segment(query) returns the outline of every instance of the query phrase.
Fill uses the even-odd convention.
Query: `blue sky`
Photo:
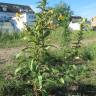
[[[75,15],[79,15],[83,17],[92,18],[90,17],[96,16],[96,0],[48,0],[50,6],[53,6],[57,4],[62,1],[66,2],[69,6],[70,5],[71,8]],[[41,1],[39,0],[0,0],[0,2],[12,3],[19,4],[30,5],[33,9],[37,11],[36,6],[38,1]]]

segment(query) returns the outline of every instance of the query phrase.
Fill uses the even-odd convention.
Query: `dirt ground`
[[[0,68],[6,64],[11,64],[13,59],[16,55],[17,54],[24,48],[24,46],[20,46],[20,47],[6,48],[0,48]],[[82,44],[86,45],[87,47],[88,44],[92,44],[92,43],[96,42],[96,38],[92,38],[94,39],[83,40]],[[58,48],[57,45],[56,47]]]
[[[11,62],[12,61],[12,57],[13,59],[16,55],[17,54],[25,47],[23,45],[22,47],[8,48],[0,48],[0,64],[7,64]],[[85,45],[87,45],[91,43],[96,42],[96,38],[91,40],[90,39],[85,41],[84,39],[82,43]]]
[[[0,48],[0,65],[2,66],[3,65],[12,63],[12,60],[16,55],[17,54],[24,48],[22,47],[17,47],[15,48]]]

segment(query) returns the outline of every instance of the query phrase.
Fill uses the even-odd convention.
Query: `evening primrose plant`
[[[46,96],[47,94],[46,89],[45,91],[44,84],[46,83],[46,79],[47,80],[50,73],[52,71],[49,65],[46,65],[46,61],[44,61],[47,54],[47,49],[52,46],[45,43],[47,35],[48,37],[50,33],[50,32],[56,28],[56,25],[53,20],[54,12],[54,10],[50,9],[49,10],[46,6],[47,4],[47,0],[41,0],[41,1],[38,7],[40,9],[40,13],[36,13],[36,19],[35,23],[32,27],[26,26],[26,34],[24,38],[24,39],[28,41],[28,45],[24,50],[23,48],[22,52],[17,55],[17,59],[18,58],[20,62],[20,66],[16,69],[15,74],[16,75],[23,79],[27,83],[33,86],[32,91],[33,89],[33,95],[36,96],[43,95],[41,96]]]

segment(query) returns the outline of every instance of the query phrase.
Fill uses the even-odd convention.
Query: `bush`
[[[84,60],[93,60],[94,59],[95,51],[95,50],[90,47],[89,48],[85,48],[83,51],[82,56]]]
[[[28,85],[29,84],[24,84],[24,82],[16,80],[17,81],[13,80],[9,80],[11,81],[5,81],[5,84],[4,82],[3,86],[0,91],[0,96],[33,96],[32,93],[32,86]]]

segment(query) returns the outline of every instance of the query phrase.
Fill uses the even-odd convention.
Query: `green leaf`
[[[73,69],[77,70],[77,69],[76,65],[72,65]]]
[[[52,68],[52,72],[54,73],[58,73],[59,71],[56,69]]]
[[[34,60],[32,58],[30,66],[30,69],[32,72],[33,68]]]
[[[51,46],[48,46],[44,49],[48,50]]]
[[[23,52],[20,52],[20,53],[16,55],[16,59],[17,59],[23,55]]]
[[[48,35],[49,37],[50,31],[48,31],[44,33],[44,37],[45,39]]]
[[[38,77],[39,85],[40,89],[42,89],[42,76],[40,74]]]
[[[25,40],[29,40],[29,38],[30,37],[26,36],[22,39]]]
[[[42,96],[48,96],[48,94],[46,90],[43,90],[42,92]]]
[[[60,83],[64,84],[65,82],[63,78],[60,78],[59,82],[60,80]]]
[[[18,67],[15,71],[15,75],[20,71],[23,69],[20,67]]]

